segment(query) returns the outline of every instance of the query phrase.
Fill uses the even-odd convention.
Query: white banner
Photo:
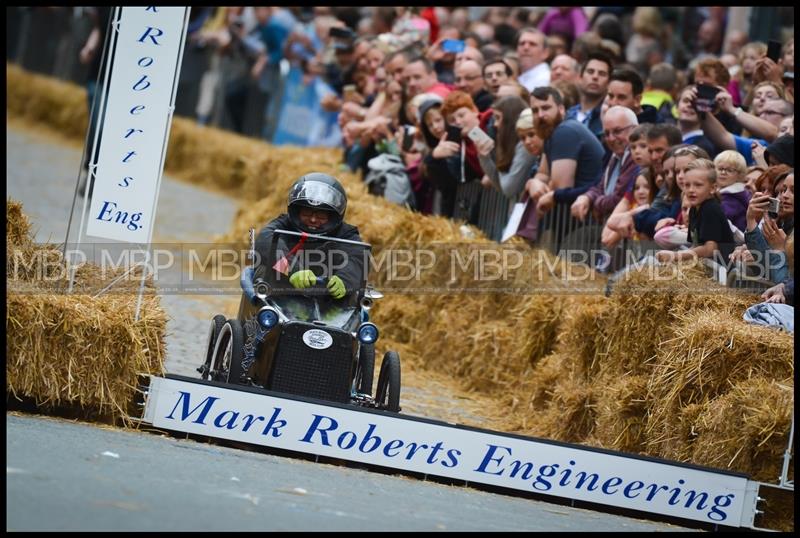
[[[172,115],[172,100],[184,37],[185,17],[188,7],[123,7],[117,31],[105,116],[102,120],[102,136],[86,235],[136,243],[149,243],[163,163],[164,147]]]
[[[735,527],[752,525],[755,512],[756,485],[743,476],[583,447],[418,420],[402,416],[322,405],[173,379],[152,376],[143,420],[160,428],[244,442],[492,485]]]

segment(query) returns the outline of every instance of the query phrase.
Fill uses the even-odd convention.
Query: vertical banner
[[[91,236],[135,243],[149,243],[152,236],[152,225],[163,166],[163,158],[172,115],[174,90],[183,47],[186,16],[189,8],[183,7],[142,6],[138,7],[123,7],[115,29],[117,36],[103,125],[103,134],[95,173],[94,186],[86,233]]]

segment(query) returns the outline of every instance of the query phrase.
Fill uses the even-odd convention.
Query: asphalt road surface
[[[134,431],[124,431],[58,419],[7,414],[7,531],[272,531],[380,531],[599,531],[638,532],[688,530],[671,525],[646,521],[438,483],[286,457],[282,457]]]
[[[249,530],[560,531],[664,531],[687,530],[681,527],[427,481],[287,457],[274,456],[188,440],[29,415],[7,414],[7,530],[25,531],[216,530]],[[63,242],[81,151],[25,130],[7,127],[7,195],[21,201],[35,225],[37,241]],[[236,201],[165,177],[160,195],[153,241],[210,241],[213,235],[228,230],[236,210]],[[232,297],[198,297],[174,294],[162,296],[162,304],[169,314],[166,367],[169,372],[192,376],[205,341],[195,335],[204,334],[212,311],[224,312]],[[407,393],[403,411],[437,418],[422,405],[414,406],[413,397],[426,389],[421,384]],[[480,427],[479,417],[463,416]]]

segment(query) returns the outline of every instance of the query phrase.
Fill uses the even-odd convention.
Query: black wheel
[[[381,366],[378,381],[376,397],[376,401],[379,407],[394,412],[400,412],[400,388],[401,381],[400,368],[400,361],[398,353],[390,350],[384,356]]]
[[[375,355],[374,343],[370,344],[361,344],[359,354],[358,364],[356,369],[355,382],[357,392],[364,394],[372,395],[372,389],[374,373]]]
[[[201,378],[204,380],[208,380],[211,369],[213,356],[217,339],[223,326],[227,320],[223,315],[218,314],[214,316],[211,322],[208,333],[207,348],[204,362],[198,370],[201,374]]]
[[[236,319],[230,319],[225,323],[221,329],[215,346],[213,366],[214,380],[235,384],[240,383],[243,372],[242,364],[242,360],[244,356],[244,331],[240,322]]]

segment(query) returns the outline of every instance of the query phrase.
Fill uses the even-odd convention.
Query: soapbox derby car
[[[369,321],[369,311],[374,301],[384,296],[367,285],[367,263],[364,257],[363,279],[358,289],[350,291],[341,300],[332,299],[325,285],[328,279],[317,277],[317,285],[302,290],[294,289],[289,283],[287,275],[275,269],[287,252],[286,241],[289,236],[305,236],[309,243],[347,243],[349,248],[357,247],[366,253],[371,250],[370,244],[318,235],[305,234],[284,230],[275,230],[269,248],[263,277],[254,278],[255,268],[251,266],[243,270],[240,283],[243,291],[237,317],[230,319],[218,314],[211,320],[204,362],[198,369],[202,379],[266,389],[271,391],[335,402],[400,412],[400,362],[398,352],[387,351],[381,363],[375,396],[372,391],[375,362],[375,343],[379,335],[378,327]]]

